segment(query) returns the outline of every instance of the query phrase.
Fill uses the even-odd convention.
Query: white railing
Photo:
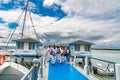
[[[35,52],[32,50],[17,50],[17,53],[15,54],[33,54]]]

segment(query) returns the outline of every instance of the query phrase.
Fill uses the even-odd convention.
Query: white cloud
[[[4,32],[4,34],[6,33],[10,34],[8,33],[8,29],[9,31],[7,23],[15,22],[16,22],[16,21],[20,15],[21,15],[23,11],[20,9],[14,9],[16,10],[12,10],[6,11],[0,10],[0,18],[2,18],[6,23],[2,23],[2,26],[1,27],[5,28],[2,33],[1,31],[2,34]],[[53,18],[48,16],[44,17],[40,16],[36,14],[31,13],[31,16],[35,27],[37,31],[37,32],[42,33],[41,31],[42,29],[43,28],[51,24],[57,20],[57,18]],[[26,35],[32,35],[33,33],[32,25],[32,22],[31,24],[29,13],[27,13],[26,24],[27,25],[25,25],[27,30],[24,31],[27,31],[26,33],[28,34]],[[23,25],[23,19],[24,15],[22,15],[21,20],[20,18],[19,25],[21,27],[17,27],[16,32],[16,34],[18,34],[22,32],[21,28]],[[32,32],[27,32],[30,31],[32,31]],[[5,36],[6,38],[6,35]]]
[[[118,26],[120,23],[116,22],[114,21],[116,20],[108,20],[110,21],[103,20],[95,21],[88,19],[79,19],[76,17],[72,17],[74,18],[66,18],[62,19],[59,21],[55,22],[55,23],[50,25],[50,27],[45,27],[43,31],[48,32],[61,32],[61,34],[59,35],[64,36],[68,36],[77,35],[79,39],[87,39],[94,42],[95,40],[95,43],[101,42],[101,43],[105,41],[109,41],[108,42],[112,41],[116,41],[120,40],[120,38],[117,38],[119,37],[115,35],[119,35],[119,32],[120,30]],[[45,31],[46,29],[48,31]],[[96,37],[96,39],[93,38]],[[73,33],[71,34],[68,33]],[[112,39],[111,37],[112,35]]]
[[[67,0],[62,2],[61,0],[45,0],[44,2],[44,6],[50,6],[55,3],[59,5],[61,5],[62,10],[66,13],[68,14],[68,16],[78,15],[81,16],[86,16],[84,17],[88,16],[86,17],[93,16],[97,16],[99,15],[103,17],[103,18],[109,16],[114,16],[112,17],[116,16],[114,17],[119,16],[116,14],[119,14],[120,15],[119,13],[117,13],[120,9],[119,10],[120,4],[120,0],[113,0],[115,1],[111,0]]]
[[[60,36],[66,37],[73,36],[78,36],[75,38],[80,39],[89,40],[99,44],[106,43],[110,44],[112,43],[114,45],[120,41],[119,35],[120,37],[120,31],[119,27],[120,23],[120,18],[116,17],[120,14],[116,11],[119,11],[120,3],[120,1],[118,0],[97,0],[67,0],[64,2],[63,2],[60,0],[44,0],[44,4],[42,4],[46,7],[48,7],[55,3],[59,5],[61,5],[63,11],[67,13],[67,16],[57,21],[57,18],[55,18],[47,16],[42,16],[35,14],[32,13],[31,16],[32,14],[33,21],[36,31],[42,35],[46,33],[54,32],[55,33],[60,33]],[[16,10],[2,11],[1,9],[0,14],[0,18],[5,19],[3,20],[7,22],[11,22],[15,21],[22,12],[21,8]],[[109,20],[110,19],[100,19],[98,18],[97,20],[88,17],[92,15],[102,15],[107,17],[108,16],[115,16],[115,17]],[[32,32],[31,33],[27,32],[26,32],[27,34],[32,36],[33,34],[33,32],[29,18],[27,18],[26,26],[28,26],[27,29],[27,30]],[[4,29],[4,31],[0,32],[0,33],[4,34],[7,33],[8,29],[6,24],[4,22],[4,25],[0,25],[3,27],[0,29]],[[18,27],[16,32],[18,36],[22,28]],[[37,6],[33,3],[30,4],[32,4],[31,6],[35,7]],[[89,18],[84,18],[83,16],[87,17]],[[22,23],[21,20],[20,23]],[[23,21],[23,16],[22,19]],[[29,17],[28,15],[27,17]],[[22,26],[21,24],[20,26]],[[73,39],[75,39],[74,37]],[[72,40],[72,37],[71,38]]]
[[[6,4],[7,4],[12,1],[10,0],[1,0],[0,2]]]
[[[30,2],[29,3],[29,10],[35,10],[36,9],[36,5],[34,3]]]
[[[44,0],[43,6],[46,7],[50,6],[55,3],[58,4],[56,3],[60,3],[60,0]]]
[[[98,43],[102,43],[106,42],[111,43],[113,41],[114,43],[119,41],[120,39],[118,36],[119,34],[120,29],[119,28],[120,22],[119,24],[120,18],[120,12],[119,14],[120,8],[120,0],[86,0],[66,0],[63,2],[59,0],[45,0],[43,5],[48,7],[55,3],[61,6],[62,10],[66,13],[67,13],[67,17],[65,17],[59,21],[55,22],[54,24],[50,25],[52,27],[49,27],[45,28],[51,32],[55,32],[56,31],[64,33],[60,35],[64,36],[77,35],[81,38],[85,39],[89,39],[86,37],[91,37],[93,41],[95,40],[97,44]],[[96,17],[96,19],[95,19],[90,16]],[[92,38],[96,38],[95,37],[99,39],[97,40]],[[74,33],[69,35],[68,33]],[[98,16],[100,17],[97,17]],[[102,38],[99,38],[100,37]]]
[[[111,0],[106,0],[108,1],[104,0],[93,0],[95,1],[91,0],[76,0],[78,1],[71,0],[67,0],[66,2],[62,4],[62,9],[66,12],[70,14],[72,13],[70,12],[74,12],[75,14],[88,15],[95,15],[108,14],[112,14],[118,10],[119,10],[120,5],[120,1],[118,0],[113,0],[115,1]]]
[[[15,22],[17,18],[22,12],[21,10],[17,9],[15,10],[10,10],[8,11],[0,10],[0,16],[4,21],[9,22]]]

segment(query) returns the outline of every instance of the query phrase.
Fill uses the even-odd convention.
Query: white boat
[[[94,74],[95,73],[97,73],[101,75],[114,75],[115,74],[114,69],[106,69],[108,70],[101,68],[97,67],[93,67]]]
[[[101,75],[114,75],[115,74],[113,69],[106,70],[98,68],[97,69],[97,73]]]
[[[25,16],[24,17],[23,26],[22,30],[21,37],[22,38],[18,39],[15,40],[16,44],[11,46],[13,46],[15,46],[14,52],[10,53],[10,56],[17,55],[19,56],[24,55],[30,56],[31,55],[39,55],[35,52],[39,52],[37,50],[39,46],[39,42],[38,39],[36,40],[29,38],[25,38],[24,32],[24,28],[27,12],[27,8],[26,6],[26,10],[24,12]],[[1,63],[0,66],[0,80],[21,80],[22,77],[30,71],[25,67],[17,63],[11,62],[4,62],[7,60],[5,60],[1,62],[1,60],[2,57],[0,57],[0,63]],[[9,36],[8,37],[9,40],[8,41],[5,47],[6,47],[10,46],[9,44],[10,42],[15,31],[15,29],[12,30],[14,31],[11,31]],[[28,0],[26,5],[27,6],[28,6]],[[18,24],[16,21],[15,23],[15,27],[17,23]],[[34,28],[34,32],[37,34],[35,31],[35,30]],[[33,23],[31,19],[32,25]],[[7,49],[6,52],[8,51]],[[5,55],[4,52],[3,54]],[[29,80],[28,78],[27,80]]]
[[[7,79],[12,80],[20,80],[24,75],[28,73],[29,70],[25,67],[19,64],[12,62],[6,62],[1,65],[0,66],[0,80],[9,80]]]

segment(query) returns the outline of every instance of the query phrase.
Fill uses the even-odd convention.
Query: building
[[[70,48],[72,53],[74,54],[77,53],[75,54],[79,53],[83,54],[87,54],[91,55],[91,47],[93,44],[93,43],[85,41],[79,40],[72,42],[68,44]]]
[[[22,39],[12,40],[16,42],[16,48],[15,55],[30,55],[37,56],[38,54],[38,50],[40,45],[41,47],[41,42],[40,42],[37,40],[30,38],[24,38],[26,39]]]

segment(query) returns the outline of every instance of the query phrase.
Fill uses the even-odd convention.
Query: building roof
[[[94,43],[89,42],[80,40],[76,40],[78,41],[75,41],[68,44],[88,44],[93,45]]]
[[[23,38],[25,39],[20,39],[14,40],[12,41],[19,42],[40,42],[40,41],[30,38]]]
[[[8,45],[7,42],[0,42],[0,46],[16,46],[16,44],[15,43],[11,43],[11,41]]]
[[[1,36],[0,36],[0,38],[5,38]]]

